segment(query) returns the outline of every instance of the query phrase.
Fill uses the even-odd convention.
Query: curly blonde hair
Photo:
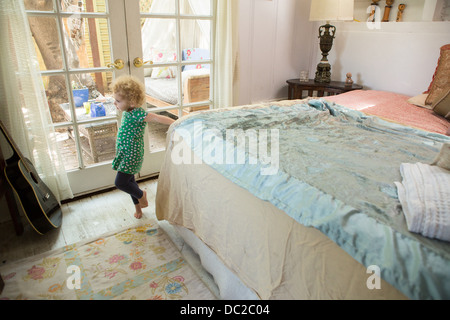
[[[132,76],[125,75],[118,78],[112,83],[112,91],[117,94],[118,94],[128,101],[132,105],[136,107],[140,107],[145,101],[145,88],[143,84],[136,78]]]

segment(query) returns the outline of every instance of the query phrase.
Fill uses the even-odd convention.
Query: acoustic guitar
[[[7,140],[13,151],[13,155],[9,158],[5,160],[6,164],[4,174],[8,182],[14,191],[18,199],[27,219],[35,231],[42,235],[49,231],[60,227],[62,222],[62,211],[59,203],[53,193],[44,183],[39,176],[31,161],[23,157],[19,150],[1,121],[0,122],[0,128]]]

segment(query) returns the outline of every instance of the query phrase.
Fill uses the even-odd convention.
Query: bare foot
[[[135,205],[136,213],[135,211],[134,217],[137,219],[141,219],[142,217],[142,213],[143,215],[140,204],[136,204],[138,205]]]
[[[142,198],[138,199],[139,203],[141,208],[145,208],[148,207],[147,194],[145,190],[144,189]]]

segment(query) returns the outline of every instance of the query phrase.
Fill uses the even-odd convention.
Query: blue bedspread
[[[450,299],[450,243],[426,238],[408,231],[398,198],[394,181],[401,181],[400,163],[431,163],[444,142],[450,142],[450,138],[442,135],[431,133],[396,124],[330,103],[321,99],[288,107],[240,108],[223,111],[202,113],[189,117],[177,125],[174,130],[190,145],[196,156],[226,177],[261,199],[268,201],[303,225],[317,228],[365,266],[376,265],[381,269],[381,277],[412,299]],[[177,159],[175,161],[191,161],[191,159]],[[245,161],[239,158],[244,153]],[[248,140],[238,140],[244,136]]]

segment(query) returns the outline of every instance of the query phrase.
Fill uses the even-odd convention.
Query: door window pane
[[[30,16],[28,19],[39,63],[40,70],[61,70],[63,67],[63,60],[60,45],[58,28],[56,19],[52,17]]]
[[[180,10],[181,14],[190,15],[204,15],[206,16],[211,15],[211,10],[210,3],[211,5],[211,0],[180,0]]]
[[[101,18],[88,18],[71,17],[62,19],[63,23],[66,47],[69,67],[69,69],[88,68],[104,67],[108,65],[111,61],[110,34],[109,36],[108,20]]]
[[[142,37],[143,55],[144,61],[153,61],[151,67],[147,66],[144,70],[144,78],[148,103],[153,106],[158,107],[165,107],[179,104],[179,88],[177,63],[179,60],[176,47],[176,24],[175,19],[167,19],[145,18],[142,28]]]
[[[27,0],[23,0],[24,6],[26,10],[39,11],[54,11],[53,2],[54,1],[45,1]]]
[[[73,101],[76,108],[83,108],[85,107],[84,103],[89,102],[93,103],[96,102],[101,102],[108,106],[112,105],[112,94],[110,86],[113,79],[113,72],[98,72],[96,73],[82,73],[72,74],[70,77],[70,82],[72,87]],[[116,116],[116,109],[115,108],[107,108],[108,112],[107,113],[108,116]],[[83,112],[77,112],[78,113],[83,114]],[[77,119],[80,120],[79,116]]]
[[[208,101],[210,98],[210,76],[209,69],[203,68],[199,69],[195,69],[183,71],[183,104],[198,103],[196,102]],[[194,110],[200,110],[200,107],[195,107]]]
[[[198,102],[210,100],[210,74],[211,66],[210,43],[210,27],[211,23],[209,20],[191,19],[183,19],[179,22],[181,27],[182,63],[183,97],[183,104],[197,103]],[[190,111],[200,110],[199,106]]]
[[[106,0],[61,0],[61,12],[71,12],[75,13],[84,12],[97,12],[101,13],[106,12]],[[32,0],[35,1],[37,0]]]
[[[163,14],[175,14],[175,1],[177,0],[141,0],[139,1],[140,7],[140,12],[142,13]]]
[[[176,62],[178,57],[176,55],[176,23],[175,19],[144,18],[141,29],[142,38],[143,56],[145,61],[151,60],[155,63],[165,63]]]
[[[148,104],[155,107],[166,107],[173,106],[179,104],[178,78],[174,77],[160,77],[159,75],[163,72],[166,67],[161,67],[159,68],[154,68],[150,69],[153,70],[151,76],[146,76],[144,79],[145,88],[146,92],[146,99]]]
[[[61,128],[55,129],[57,144],[64,162],[64,166],[66,170],[71,170],[78,169],[79,167],[77,150],[73,133],[74,131],[72,126]]]
[[[118,124],[116,120],[107,120],[103,121],[79,126],[80,136],[80,141],[82,149],[83,162],[86,166],[114,159],[115,155],[115,150],[116,138],[118,130]]]
[[[67,110],[69,110],[69,100],[68,91],[66,87],[66,77],[62,74],[55,75],[47,76],[42,76],[44,87],[53,123],[67,122],[72,120],[70,112],[65,112],[63,106],[66,106]]]
[[[182,19],[180,22],[180,29],[181,45],[183,50],[187,49],[198,48],[202,49],[204,52],[197,52],[194,58],[197,60],[204,59],[210,60],[210,45],[211,43],[210,39],[211,35],[210,31],[211,29],[211,22],[208,20],[204,20],[198,19],[194,20],[190,19]]]
[[[153,122],[148,123],[149,135],[149,148],[151,153],[161,151],[165,149],[166,137],[169,125]],[[164,111],[157,114],[169,117],[175,120],[179,118],[175,115],[177,115],[179,110],[172,110],[170,111]]]

